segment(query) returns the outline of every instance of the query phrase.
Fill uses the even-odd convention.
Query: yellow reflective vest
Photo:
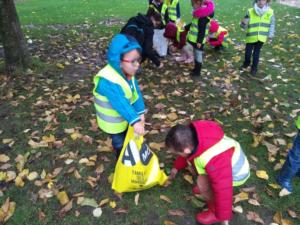
[[[300,116],[298,116],[296,122],[296,126],[300,131]]]
[[[162,6],[161,13],[163,19],[163,23],[166,24],[166,21],[164,20],[167,9],[168,11],[168,15],[170,21],[171,19],[174,23],[178,18],[177,17],[177,5],[179,2],[179,0],[173,0],[171,4],[170,0],[164,0],[164,2]]]
[[[246,36],[246,43],[254,43],[258,41],[265,42],[266,42],[269,33],[271,22],[271,18],[273,15],[273,11],[270,7],[262,16],[257,15],[255,12],[254,8],[248,9],[249,21]]]
[[[220,141],[208,149],[199,156],[194,159],[194,163],[198,173],[201,174],[206,174],[205,170],[206,166],[210,161],[212,159],[216,156],[224,152],[233,147],[234,147],[234,152],[231,161],[232,166],[233,186],[238,186],[244,184],[249,177],[250,175],[250,170],[249,163],[239,143],[233,139],[226,136],[224,136]]]
[[[95,103],[94,101],[94,105],[96,110],[97,123],[100,128],[107,133],[112,134],[120,133],[126,130],[128,126],[128,122],[112,107],[106,96],[101,95],[95,91],[101,79],[104,78],[108,80],[113,83],[120,85],[125,94],[125,98],[129,100],[131,104],[132,104],[138,100],[138,95],[135,85],[133,92],[131,89],[128,82],[114,69],[109,64],[101,70],[99,72],[94,78],[94,88],[93,92]],[[134,79],[135,79],[133,75],[132,80],[133,85],[135,84]]]
[[[187,36],[187,40],[191,42],[191,43],[195,43],[196,44],[197,42],[199,30],[198,28],[198,24],[199,18],[197,18],[193,17],[191,24],[190,29]],[[210,22],[208,22],[206,26],[205,35],[206,37],[208,34],[208,29],[210,25]],[[204,36],[202,43],[203,44],[205,44],[206,40],[206,39]]]
[[[228,31],[224,28],[220,26],[219,27],[217,31],[218,32],[213,33],[213,35],[209,37],[213,38],[218,39],[219,36],[221,32],[226,32],[224,36],[224,39],[222,43],[222,46],[227,47],[228,47],[228,39],[227,41],[228,35]]]

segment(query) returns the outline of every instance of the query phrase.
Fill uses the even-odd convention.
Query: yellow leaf
[[[15,185],[18,187],[23,187],[25,183],[24,182],[21,177],[17,176],[15,180]]]
[[[111,208],[115,208],[116,206],[116,202],[114,201],[110,201],[109,204]]]
[[[183,178],[191,184],[195,183],[193,181],[193,179],[191,175],[184,175]]]
[[[241,201],[248,200],[249,198],[249,194],[245,192],[242,192],[234,196],[234,204]]]
[[[260,203],[255,199],[250,199],[249,198],[248,203],[256,206],[260,206]]]
[[[160,195],[160,199],[161,199],[169,203],[173,203],[172,202],[168,197],[164,195]]]
[[[81,134],[77,131],[72,134],[71,135],[72,140],[76,140],[81,138],[82,136],[82,134]]]
[[[0,161],[1,163],[5,163],[9,161],[10,159],[7,155],[3,154],[0,154]]]
[[[15,210],[16,204],[15,202],[10,202],[10,200],[8,197],[5,202],[1,207],[0,212],[0,220],[1,224],[3,223],[4,225],[4,222],[8,221],[9,218],[13,215]]]
[[[256,171],[257,178],[258,177],[262,179],[268,180],[269,178],[269,177],[266,171],[262,170],[257,170],[259,171]]]
[[[60,63],[57,63],[56,66],[61,69],[64,69],[64,65]]]
[[[42,140],[47,143],[52,143],[56,141],[55,137],[53,137],[55,136],[51,134],[48,136],[44,136],[43,135]]]
[[[176,225],[174,222],[166,220],[165,222],[164,220],[164,225]]]
[[[38,176],[38,173],[34,171],[34,172],[29,173],[27,177],[28,180],[31,181],[35,180]]]
[[[178,119],[178,117],[176,113],[174,112],[172,113],[171,113],[167,115],[168,119],[172,120],[170,121],[176,121],[174,120]]]
[[[281,187],[281,186],[275,183],[269,183],[268,185],[270,186],[274,189],[280,189]]]
[[[157,150],[159,151],[161,148],[165,146],[164,142],[160,143],[151,142],[149,145],[150,149]]]
[[[57,198],[59,201],[61,205],[65,205],[66,204],[70,201],[68,196],[66,192],[64,191],[60,192],[59,192],[56,197],[57,197]]]
[[[111,184],[113,180],[114,174],[115,173],[111,173],[108,178],[108,182]]]
[[[3,139],[2,142],[4,144],[8,144],[14,141],[13,140],[13,139]]]
[[[101,200],[99,204],[100,207],[108,203],[110,200],[111,199],[107,198],[102,200]]]
[[[7,171],[5,182],[9,182],[15,179],[16,177],[16,173],[13,171]]]
[[[7,173],[2,171],[0,171],[0,181],[2,181],[6,179],[7,175]]]

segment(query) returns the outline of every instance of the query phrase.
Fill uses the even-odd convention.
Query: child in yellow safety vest
[[[271,0],[255,0],[254,6],[248,10],[246,15],[241,22],[241,27],[246,29],[246,40],[245,59],[243,65],[239,68],[242,70],[250,66],[251,56],[253,57],[251,68],[251,75],[256,75],[258,66],[259,60],[260,51],[263,45],[267,40],[271,43],[273,36],[274,38],[275,26],[275,22],[274,13],[272,9],[270,8],[269,4]]]
[[[200,18],[195,15],[195,13],[199,8],[203,8],[204,4],[205,6],[207,5],[207,1],[203,0],[192,0],[191,2],[193,9],[193,16],[192,21],[189,27],[189,31],[187,37],[187,42],[193,47],[194,59],[194,68],[192,71],[191,75],[195,77],[199,77],[201,74],[202,65],[203,59],[203,55],[204,45],[206,41],[206,36],[208,32],[206,28],[210,21],[210,18],[214,16],[212,11],[211,15]]]
[[[199,195],[205,200],[208,210],[199,212],[196,216],[196,220],[202,224],[207,224],[220,223],[223,225],[227,225],[232,216],[233,186],[239,186],[245,183],[250,175],[250,168],[247,158],[238,142],[233,139],[228,137],[224,134],[223,130],[219,124],[213,121],[203,120],[196,120],[187,125],[183,125],[179,124],[171,128],[167,135],[165,142],[170,151],[178,156],[175,161],[169,177],[170,180],[174,179],[178,172],[188,166],[196,169],[197,175],[197,183],[192,190],[194,194]]]
[[[224,28],[220,26],[219,25],[217,21],[213,20],[210,21],[209,34],[207,40],[208,43],[216,49],[214,50],[219,50],[223,47],[228,47],[228,43],[227,41],[228,35],[228,31]]]
[[[135,75],[140,66],[142,49],[136,40],[132,37],[128,35],[118,34],[112,40],[109,46],[107,56],[108,60],[108,64],[95,75],[94,80],[94,87],[93,92],[95,101],[94,105],[96,109],[96,116],[98,125],[100,129],[111,136],[112,140],[112,144],[116,154],[117,158],[121,152],[127,131],[129,125],[133,126],[135,133],[140,134],[144,134],[144,117],[145,107],[141,92]]]

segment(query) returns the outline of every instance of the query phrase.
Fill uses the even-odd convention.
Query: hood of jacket
[[[113,38],[108,48],[107,56],[107,60],[110,66],[112,66],[117,72],[125,77],[125,76],[122,71],[120,66],[121,62],[122,55],[134,49],[136,49],[140,52],[142,51],[141,47],[138,43],[133,37],[122,34],[118,34],[113,37]]]
[[[198,142],[198,146],[196,152],[189,157],[189,159],[191,162],[194,158],[199,156],[208,149],[217,143],[224,137],[224,133],[220,125],[217,123],[213,121],[203,120],[197,120],[199,121],[194,121],[189,125],[192,126],[196,130]]]
[[[218,31],[219,27],[219,25],[217,21],[213,20],[211,20],[209,30],[210,33],[214,33]]]

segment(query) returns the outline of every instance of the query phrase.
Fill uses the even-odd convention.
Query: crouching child
[[[192,121],[189,125],[177,125],[171,128],[167,135],[165,142],[167,147],[178,156],[174,163],[173,169],[171,170],[170,179],[174,178],[179,170],[185,168],[189,162],[194,166],[197,172],[197,184],[193,189],[193,193],[201,195],[207,204],[208,210],[200,212],[196,215],[196,219],[199,223],[206,224],[211,224],[219,222],[225,225],[231,220],[232,216],[233,186],[238,186],[244,184],[250,175],[249,163],[239,143],[233,139],[226,136],[218,123],[211,121],[202,120]]]

